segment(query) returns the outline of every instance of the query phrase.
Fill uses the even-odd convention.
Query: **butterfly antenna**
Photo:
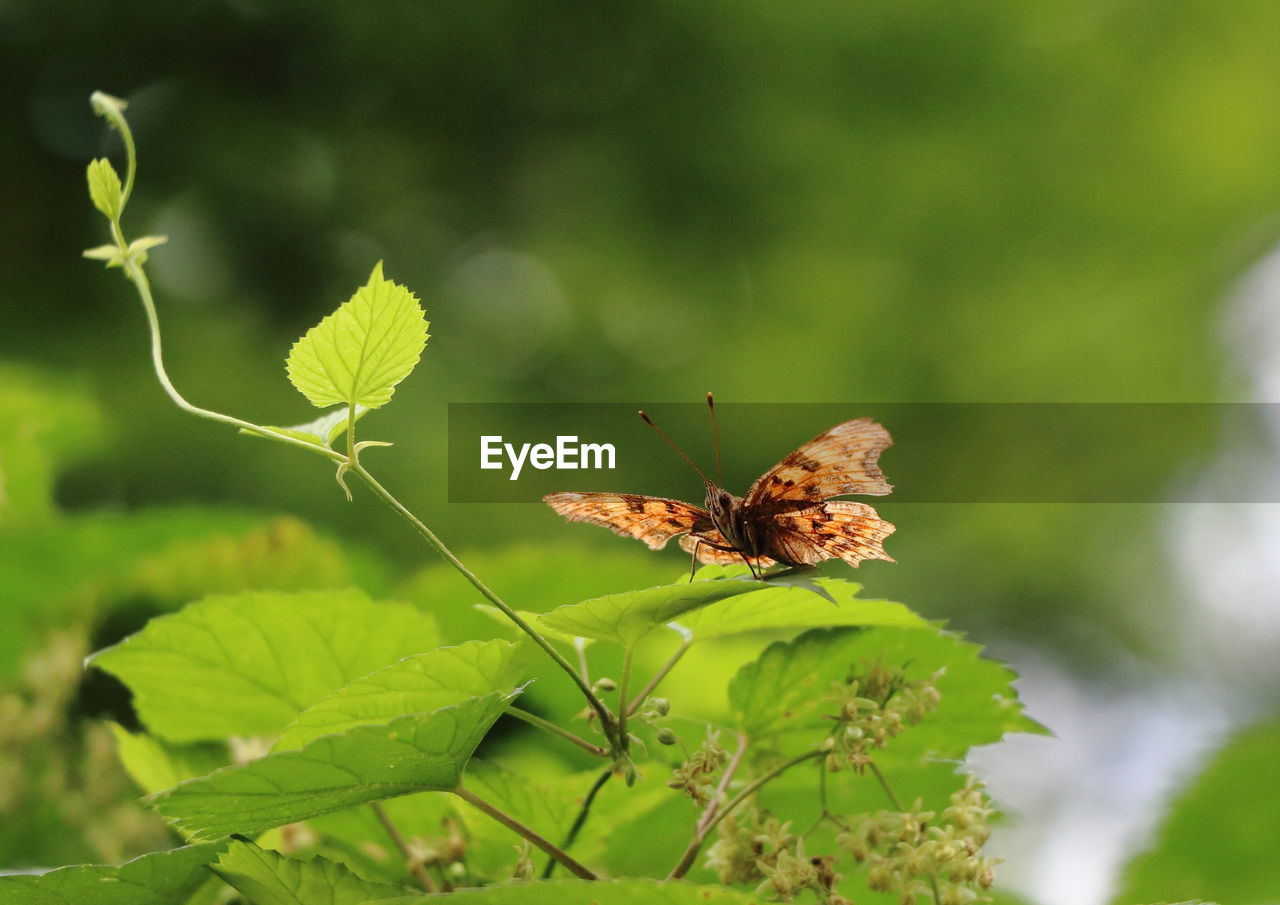
[[[707,402],[709,409],[713,431],[716,465],[717,465],[718,485],[723,487],[723,475],[720,452],[720,444],[717,419],[715,414],[713,393],[707,392]]]
[[[639,411],[640,416],[664,441],[668,445],[698,473],[705,483],[710,484],[709,480],[699,467],[656,425],[644,411]]]

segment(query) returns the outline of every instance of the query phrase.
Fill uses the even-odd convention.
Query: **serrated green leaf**
[[[330,448],[335,441],[345,433],[347,425],[349,409],[345,406],[337,407],[308,423],[286,427],[275,427],[271,429],[315,445]],[[357,404],[354,418],[357,422],[371,409]],[[262,438],[262,434],[241,428],[240,433]]]
[[[508,691],[518,684],[520,677],[513,661],[517,645],[503,640],[485,642],[474,641],[407,657],[351,682],[304,710],[282,733],[273,750],[280,751],[298,748],[321,736],[342,732],[363,724],[384,722],[394,717],[410,713],[423,713],[496,691]]]
[[[381,261],[375,267],[367,284],[295,343],[288,358],[287,369],[291,382],[317,408],[343,404],[379,408],[391,399],[396,385],[409,375],[417,363],[428,337],[428,324],[416,297],[406,287],[383,278]]]
[[[1274,852],[1280,833],[1280,772],[1280,714],[1243,729],[1212,757],[1205,769],[1177,794],[1151,848],[1135,858],[1125,869],[1120,893],[1111,901],[1121,903],[1213,898],[1228,903],[1261,903],[1275,901],[1278,886]]]
[[[119,177],[109,160],[104,157],[91,161],[87,168],[87,179],[90,198],[95,208],[111,221],[119,219],[123,202],[123,187]]]
[[[972,746],[994,742],[1009,732],[1035,732],[1044,730],[1024,715],[1012,685],[1016,675],[1000,662],[980,657],[981,647],[937,628],[878,627],[866,629],[819,629],[808,631],[792,641],[772,644],[753,662],[743,667],[730,683],[729,700],[744,732],[756,740],[788,733],[812,733],[830,725],[827,715],[835,710],[833,685],[845,682],[851,670],[878,663],[903,669],[909,679],[926,678],[942,670],[936,684],[942,701],[921,723],[890,742],[889,750],[914,757],[959,758]]]
[[[108,723],[109,727],[116,742],[118,755],[126,771],[146,795],[162,791],[186,780],[205,775],[230,763],[230,753],[225,744],[209,743],[178,745],[167,743],[153,736],[140,733],[131,733],[116,723]]]
[[[762,905],[766,899],[720,886],[703,886],[681,881],[665,882],[641,879],[588,881],[572,879],[558,879],[546,881],[516,882],[480,888],[458,889],[449,894],[448,901],[460,905]],[[379,905],[413,905],[436,900],[422,897],[407,897],[403,899],[383,900]]]
[[[886,601],[857,598],[860,585],[837,578],[801,578],[798,583],[780,586],[766,581],[762,592],[730,598],[691,612],[677,620],[694,641],[704,640],[760,630],[779,630],[845,626],[892,626],[922,628],[930,624],[902,604]]]
[[[303,860],[293,860],[245,841],[234,840],[211,869],[255,905],[349,905],[404,896],[409,892],[406,888],[364,880],[342,864],[320,857]]]
[[[206,866],[216,858],[223,847],[219,842],[148,854],[117,867],[90,865],[65,867],[37,876],[0,876],[0,905],[182,905],[209,877]]]
[[[706,605],[732,597],[763,592],[769,588],[764,583],[749,579],[728,578],[720,580],[695,582],[684,581],[668,585],[600,597],[556,608],[540,617],[540,625],[573,636],[613,641],[628,646],[634,644],[654,629]]]
[[[341,734],[322,737],[298,750],[276,752],[237,767],[225,768],[149,798],[148,803],[196,841],[238,833],[250,836],[286,824],[355,805],[422,791],[451,791],[457,789],[464,767],[478,744],[513,696],[494,693],[426,714],[412,714],[381,724],[361,726]]]
[[[136,711],[152,732],[172,741],[193,741],[241,735],[273,735],[281,731],[298,713],[331,691],[386,664],[438,645],[438,634],[430,618],[407,604],[375,603],[357,588],[339,591],[257,592],[207,597],[174,614],[153,619],[142,631],[93,656],[89,662],[119,677],[132,689]]]

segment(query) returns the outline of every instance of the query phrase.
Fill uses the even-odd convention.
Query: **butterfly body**
[[[840,423],[797,449],[754,482],[744,497],[739,497],[705,479],[705,509],[678,500],[633,494],[564,492],[543,497],[564,518],[603,526],[620,535],[640,539],[652,549],[661,549],[671,537],[680,536],[680,546],[702,563],[745,563],[755,572],[773,565],[806,566],[835,557],[855,566],[871,558],[893,561],[881,544],[895,529],[867,504],[830,499],[848,494],[885,495],[892,490],[878,467],[878,456],[892,441],[886,429],[867,418]]]

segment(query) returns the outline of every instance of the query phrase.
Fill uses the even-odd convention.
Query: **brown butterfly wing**
[[[831,497],[851,494],[879,496],[888,494],[893,490],[877,464],[881,452],[892,444],[892,438],[884,427],[868,418],[846,421],[835,426],[798,448],[754,482],[744,498],[744,505],[754,508],[775,501],[793,500],[817,502]]]
[[[882,542],[896,530],[894,525],[880,518],[870,505],[849,501],[831,501],[805,506],[787,505],[773,506],[766,515],[770,541],[769,552],[776,559],[796,565],[809,565],[837,557],[854,566],[867,559],[894,561],[883,549]]]
[[[544,497],[543,501],[568,520],[588,523],[608,528],[616,534],[641,540],[651,549],[661,549],[670,538],[712,524],[706,510],[678,500],[643,495],[594,492],[558,492]]]
[[[741,553],[731,548],[726,538],[716,529],[712,527],[680,538],[679,546],[687,552],[693,553],[696,547],[698,562],[727,565],[750,563],[753,567],[760,569],[775,565],[776,561],[768,557],[746,557]]]

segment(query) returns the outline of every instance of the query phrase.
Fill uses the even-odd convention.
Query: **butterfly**
[[[877,464],[881,452],[893,443],[886,428],[866,417],[835,425],[793,451],[754,482],[743,497],[733,495],[711,480],[641,411],[640,415],[703,479],[706,492],[704,508],[674,499],[634,494],[595,492],[559,492],[542,497],[556,512],[568,520],[603,526],[622,536],[635,538],[657,550],[678,535],[680,547],[692,554],[693,563],[746,564],[756,578],[775,563],[799,568],[837,557],[855,567],[867,558],[893,561],[881,544],[896,528],[864,503],[830,499],[849,494],[880,496],[893,491]],[[716,438],[716,459],[719,466],[719,444],[712,394],[707,396]]]

